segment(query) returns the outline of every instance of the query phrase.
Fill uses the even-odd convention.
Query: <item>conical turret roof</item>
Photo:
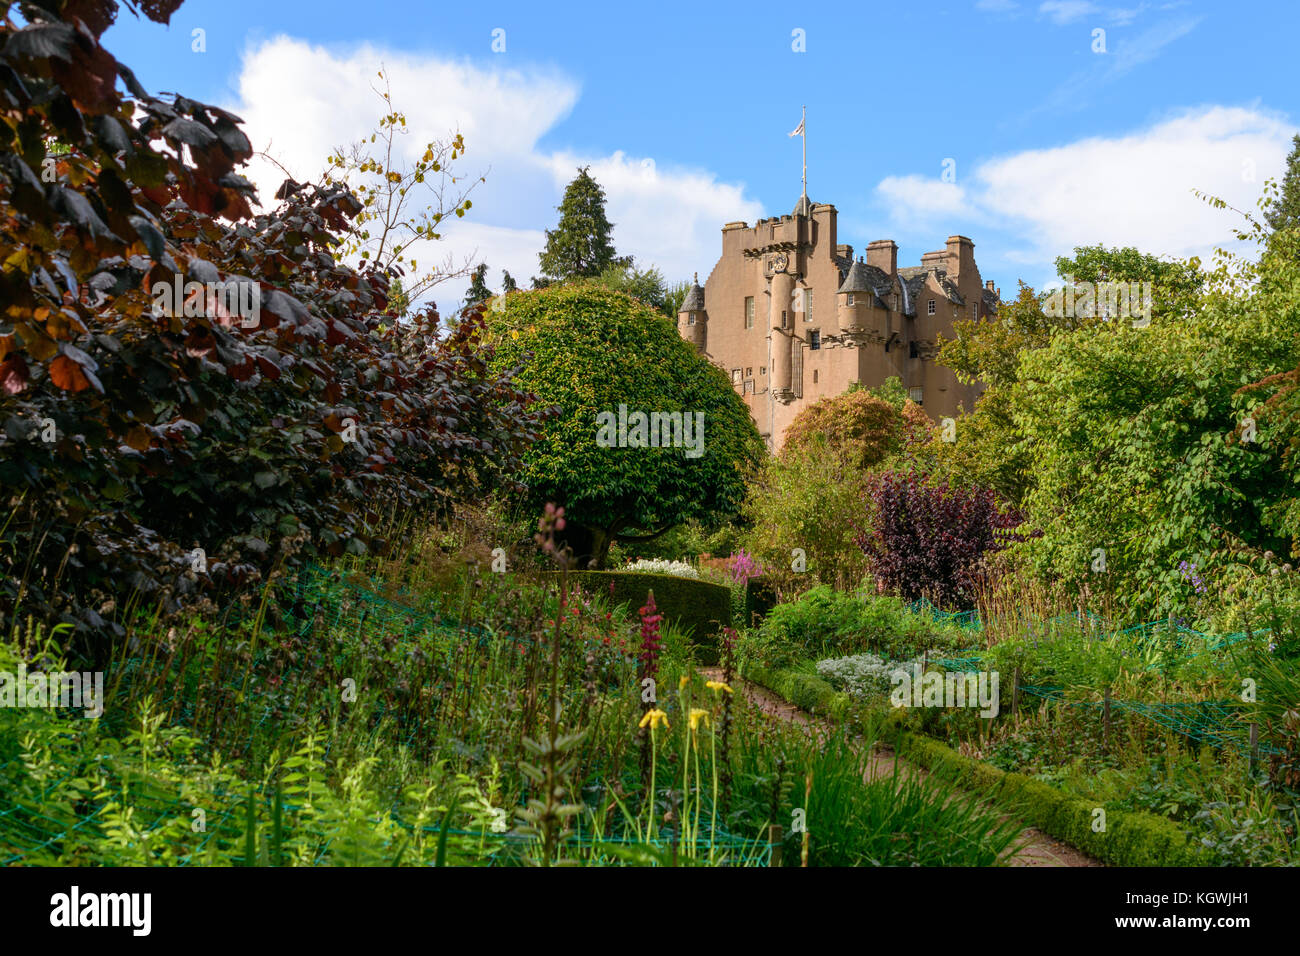
[[[864,262],[860,259],[852,264],[841,287],[838,289],[838,293],[874,293],[876,289],[871,285],[870,277]]]
[[[704,311],[705,307],[704,292],[703,288],[698,284],[698,273],[696,273],[692,285],[688,291],[678,312],[700,311]]]

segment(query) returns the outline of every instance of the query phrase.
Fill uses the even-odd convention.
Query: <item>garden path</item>
[[[1017,852],[1009,865],[1020,867],[1097,867],[1105,865],[1099,861],[1033,827],[1025,827],[1017,838]],[[829,733],[833,726],[827,721],[814,716],[790,703],[764,687],[737,677],[733,681],[744,693],[749,702],[763,712],[807,728],[814,733]],[[872,754],[867,773],[869,779],[894,774],[896,764],[901,763],[904,771],[927,776],[927,771],[899,758],[893,750],[885,745],[877,745]],[[721,668],[704,668],[700,671],[710,680],[720,680],[722,676]]]

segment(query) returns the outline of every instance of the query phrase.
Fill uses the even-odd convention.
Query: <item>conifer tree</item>
[[[494,294],[486,285],[485,279],[488,266],[484,263],[477,266],[472,272],[471,283],[467,290],[463,308],[470,308],[491,298]]]
[[[630,264],[630,259],[617,258],[612,241],[612,225],[605,215],[605,192],[584,167],[568,186],[558,210],[561,215],[557,228],[546,231],[546,247],[539,257],[544,282],[533,281],[535,286],[585,277],[596,277],[612,265]]]
[[[1269,226],[1276,231],[1282,229],[1300,226],[1300,133],[1293,136],[1293,148],[1288,157],[1280,194],[1265,214],[1265,218]]]

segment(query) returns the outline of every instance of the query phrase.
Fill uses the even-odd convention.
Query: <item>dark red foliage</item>
[[[418,512],[485,489],[515,468],[536,424],[529,395],[512,386],[513,373],[493,374],[479,313],[439,336],[436,312],[399,326],[387,308],[388,274],[341,265],[332,254],[361,205],[348,190],[292,184],[273,213],[251,216],[252,185],[236,171],[253,152],[236,116],[178,95],[165,100],[149,96],[97,41],[119,10],[114,0],[21,4],[24,25],[0,20],[0,284],[0,551],[0,634],[21,614],[94,632],[121,632],[116,616],[133,593],[168,609],[257,580],[280,562],[388,547],[369,530],[392,509]],[[261,316],[250,324],[209,300],[198,310],[155,309],[154,283],[185,281],[256,286]],[[180,3],[156,0],[135,6],[164,23]]]
[[[989,489],[952,488],[944,483],[930,483],[923,475],[885,472],[870,477],[867,494],[871,505],[867,530],[856,539],[870,561],[870,568],[886,589],[910,601],[924,597],[941,607],[968,608],[973,605],[974,590],[985,557],[1010,541],[1010,530],[1021,522],[1014,512],[1000,508],[996,495]]]

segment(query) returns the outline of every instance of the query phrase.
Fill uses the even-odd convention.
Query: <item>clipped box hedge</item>
[[[645,603],[648,591],[653,591],[657,609],[666,621],[692,634],[692,643],[699,648],[701,662],[708,664],[717,664],[719,653],[719,634],[722,627],[732,625],[732,593],[729,587],[712,582],[662,574],[616,571],[571,571],[569,576],[585,590],[609,599],[611,582],[613,586],[612,600],[615,605],[627,604],[634,615]]]
[[[958,753],[942,742],[908,729],[916,716],[908,709],[890,709],[885,717],[882,740],[892,743],[898,753],[910,762],[964,788],[1017,816],[1024,824],[1035,827],[1110,865],[1160,867],[1211,865],[1205,850],[1168,818],[1140,811],[1106,810],[1105,832],[1092,830],[1095,803],[1022,774],[1006,772],[990,764]],[[795,669],[767,670],[753,663],[744,668],[743,677],[763,686],[804,710],[851,722],[862,715],[864,708],[820,678]]]
[[[980,793],[1033,826],[1105,862],[1121,866],[1183,866],[1210,865],[1205,851],[1169,819],[1145,812],[1106,810],[1104,832],[1093,831],[1094,801],[1086,800],[1022,774],[1006,772],[989,764],[958,753],[937,740],[904,733],[897,740],[898,752],[936,775]]]
[[[757,627],[766,616],[778,602],[777,596],[771,585],[761,576],[756,576],[747,581],[745,589],[745,605],[744,620],[740,623],[745,627]]]

